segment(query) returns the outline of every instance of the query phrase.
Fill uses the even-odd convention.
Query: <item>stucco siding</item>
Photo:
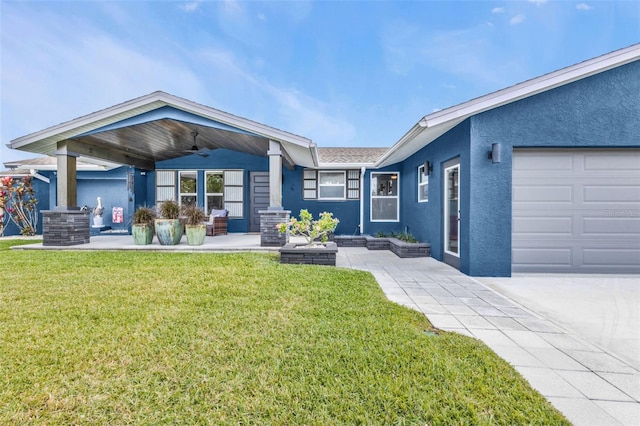
[[[443,260],[443,165],[446,161],[459,157],[460,161],[461,214],[460,229],[460,270],[471,275],[469,257],[469,207],[470,193],[468,189],[471,176],[469,165],[469,119],[443,135],[402,162],[401,167],[402,176],[401,197],[401,222],[418,240],[431,243],[431,256],[439,260]],[[429,178],[429,202],[417,202],[417,167],[428,160],[434,167]]]

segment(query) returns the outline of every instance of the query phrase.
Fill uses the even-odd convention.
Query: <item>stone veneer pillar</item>
[[[69,246],[83,244],[88,244],[90,240],[89,212],[78,210],[73,210],[60,209],[56,210],[48,210],[42,211],[43,221],[43,246]]]
[[[289,235],[288,232],[284,234],[280,233],[277,228],[278,223],[289,222],[291,211],[287,210],[263,210],[259,211],[260,217],[260,224],[261,246],[264,247],[281,247],[288,243],[289,239]]]

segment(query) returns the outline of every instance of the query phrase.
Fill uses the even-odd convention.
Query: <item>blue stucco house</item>
[[[640,272],[640,44],[622,49],[422,117],[391,148],[347,148],[319,147],[311,140],[159,91],[11,141],[10,148],[56,156],[56,175],[51,178],[50,210],[72,215],[78,205],[87,204],[98,193],[108,194],[109,203],[125,206],[127,222],[136,205],[153,205],[168,199],[196,203],[207,210],[225,208],[230,211],[229,232],[261,232],[261,215],[308,208],[314,214],[330,210],[341,220],[337,234],[389,232],[409,232],[422,241],[431,242],[431,255],[473,276],[510,276],[512,272]],[[75,167],[85,157],[122,165],[109,171],[83,172]],[[116,186],[100,181],[112,178],[122,180]],[[93,181],[81,190],[83,176]]]

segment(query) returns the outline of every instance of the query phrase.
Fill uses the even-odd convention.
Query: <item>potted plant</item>
[[[135,245],[148,245],[152,242],[154,234],[154,221],[156,218],[155,210],[149,207],[141,206],[135,211],[133,215],[132,234]]]
[[[321,213],[319,219],[313,220],[312,214],[304,208],[300,213],[299,219],[292,218],[287,222],[278,224],[278,231],[282,233],[289,233],[294,236],[300,236],[304,237],[307,243],[303,245],[292,243],[287,244],[280,249],[281,259],[281,263],[298,264],[313,264],[330,265],[335,266],[336,262],[337,247],[336,243],[327,241],[330,234],[334,232],[339,222],[338,218],[334,218],[332,213],[326,212]]]
[[[203,210],[195,204],[189,204],[182,207],[182,213],[186,220],[186,231],[187,243],[192,246],[203,245],[206,234],[206,225],[204,222],[207,217]]]
[[[180,207],[176,201],[168,200],[161,203],[158,209],[160,217],[161,218],[155,219],[155,230],[158,240],[161,245],[177,245],[181,240],[183,233],[183,226],[179,218],[180,214]]]

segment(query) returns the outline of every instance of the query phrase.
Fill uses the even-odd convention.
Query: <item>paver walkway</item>
[[[435,328],[457,332],[479,339],[512,365],[543,395],[575,425],[640,425],[640,371],[599,348],[568,332],[547,319],[527,310],[476,280],[447,265],[430,258],[400,259],[388,251],[370,251],[365,248],[341,248],[338,253],[337,266],[370,271],[390,300],[415,309],[425,314]]]

